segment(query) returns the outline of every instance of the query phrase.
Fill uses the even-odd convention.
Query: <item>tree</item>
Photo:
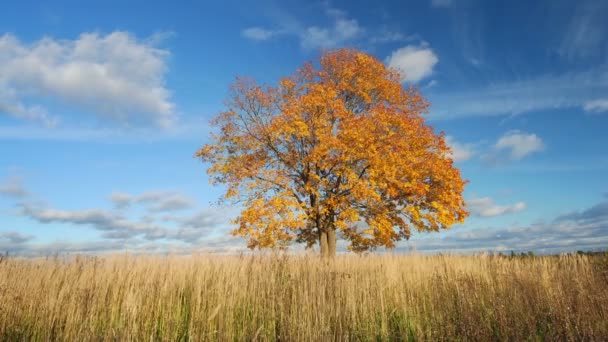
[[[321,57],[317,67],[308,62],[291,77],[281,79],[278,86],[259,86],[253,80],[237,78],[231,89],[226,111],[218,115],[211,123],[220,129],[217,134],[211,134],[211,143],[202,147],[195,156],[210,164],[208,171],[212,184],[226,184],[226,192],[222,199],[241,203],[243,209],[235,221],[238,227],[232,234],[248,237],[248,248],[285,248],[292,242],[306,243],[308,249],[319,242],[322,256],[335,256],[337,235],[348,241],[350,250],[359,251],[372,250],[380,246],[391,248],[401,239],[409,239],[412,229],[420,231],[438,231],[463,222],[468,215],[462,195],[465,184],[453,162],[443,134],[435,134],[432,127],[427,126],[423,116],[429,105],[415,87],[402,88],[399,74],[371,56],[351,49],[328,51]]]

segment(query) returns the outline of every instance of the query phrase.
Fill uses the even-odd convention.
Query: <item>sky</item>
[[[230,237],[231,221],[239,209],[216,205],[223,188],[210,186],[204,164],[192,156],[209,139],[210,119],[223,110],[230,83],[238,76],[247,76],[271,85],[327,50],[348,47],[368,53],[404,74],[403,86],[415,85],[432,104],[426,122],[444,133],[464,178],[470,181],[464,193],[471,216],[462,224],[440,233],[419,233],[398,245],[396,252],[469,253],[488,251],[554,253],[608,248],[608,33],[608,0],[483,1],[479,0],[355,1],[90,1],[22,1],[5,4],[0,12],[0,252],[28,256],[43,256],[56,253],[100,253],[111,252],[156,253],[240,252],[246,248],[243,239]]]

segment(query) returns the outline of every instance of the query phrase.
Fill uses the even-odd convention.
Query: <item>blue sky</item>
[[[531,250],[543,253],[608,248],[608,134],[608,2],[602,0],[554,1],[423,0],[386,2],[348,1],[317,2],[253,1],[192,2],[106,1],[85,5],[78,1],[22,1],[3,6],[0,17],[0,250],[23,255],[44,255],[57,252],[229,252],[244,249],[243,240],[229,237],[229,220],[237,210],[212,206],[223,190],[209,186],[204,165],[191,156],[208,139],[210,119],[221,110],[230,84],[236,75],[249,76],[269,85],[290,74],[304,62],[317,58],[323,49],[350,47],[365,51],[405,74],[404,85],[415,85],[432,103],[427,122],[445,133],[464,177],[470,181],[465,193],[472,214],[465,224],[441,233],[417,234],[397,247],[399,251],[452,252]]]

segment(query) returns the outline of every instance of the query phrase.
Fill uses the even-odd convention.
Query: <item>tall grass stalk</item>
[[[145,256],[115,255],[103,257],[82,257],[35,259],[4,258],[0,263],[0,340],[181,340],[261,341],[396,340],[600,340],[608,338],[608,260],[606,256],[576,256],[511,258],[486,256],[340,256],[328,264],[314,257],[292,256]]]

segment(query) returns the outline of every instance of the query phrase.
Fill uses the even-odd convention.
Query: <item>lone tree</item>
[[[308,249],[318,242],[322,256],[335,256],[337,237],[349,241],[349,250],[358,251],[372,250],[379,246],[394,247],[396,241],[409,238],[413,228],[419,231],[438,231],[463,222],[468,215],[462,195],[465,184],[451,158],[443,134],[435,134],[432,128],[426,125],[423,116],[429,104],[414,87],[403,88],[397,71],[386,68],[383,63],[369,55],[348,48],[327,52],[320,58],[318,67],[308,62],[292,76],[280,80],[279,86],[259,86],[253,80],[237,79],[232,87],[226,110],[212,121],[220,132],[211,135],[212,143],[203,146],[195,156],[210,164],[208,171],[212,184],[225,184],[227,189],[223,199],[241,203],[243,208],[235,222],[238,226],[232,234],[248,237],[248,248],[285,247],[294,241],[306,243]]]

